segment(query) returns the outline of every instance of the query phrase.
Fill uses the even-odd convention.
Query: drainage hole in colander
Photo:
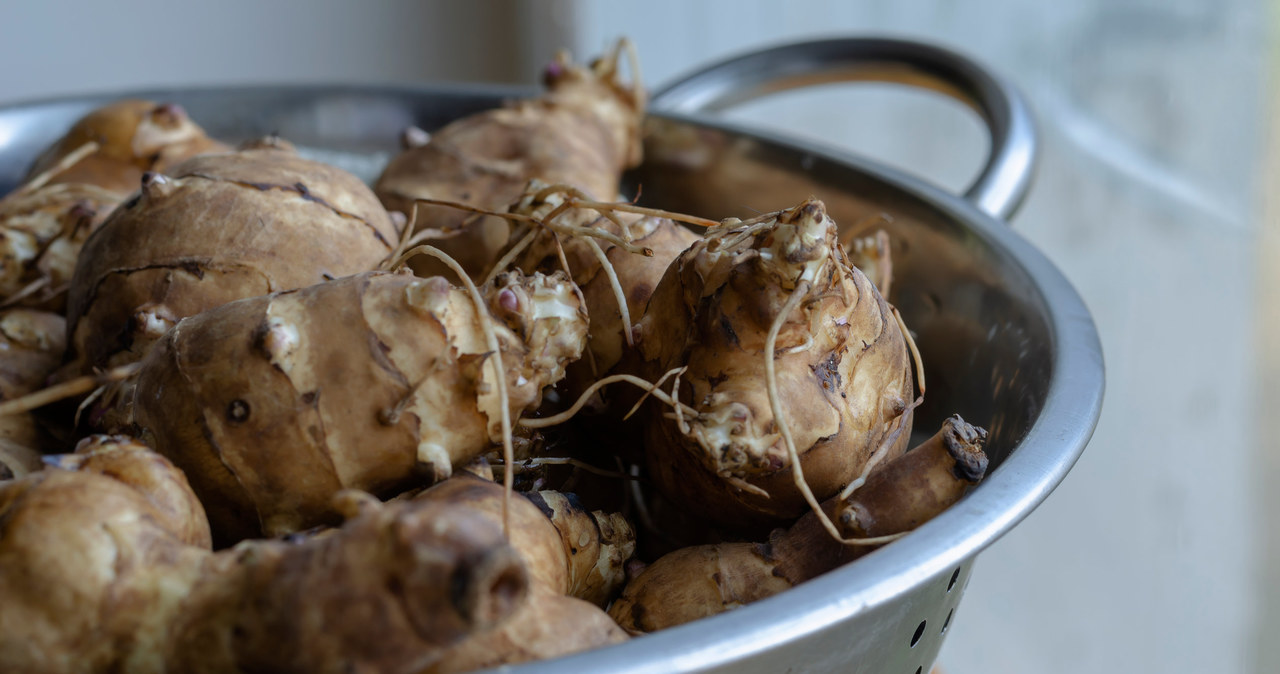
[[[960,568],[957,568],[953,573],[951,577],[947,588],[947,592],[950,592],[954,587],[958,579],[960,572]]]
[[[941,629],[940,634],[945,634],[951,620],[954,612],[954,608],[949,611],[948,616],[947,616]]]
[[[922,636],[925,630],[927,621],[922,621],[917,628],[912,638],[910,643],[910,647],[914,648],[917,644]]]

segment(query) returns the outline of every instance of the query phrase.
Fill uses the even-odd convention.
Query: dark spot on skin
[[[324,280],[329,281],[334,280],[336,277],[332,274],[324,271],[321,275]]]
[[[708,376],[707,381],[711,389],[714,389],[729,378],[728,375],[722,372],[715,375]]]
[[[318,391],[313,390],[302,394],[301,399],[302,402],[307,405],[313,405],[316,401],[318,397]]]
[[[810,368],[819,379],[824,390],[829,393],[833,393],[842,389],[842,379],[838,369],[843,354],[843,350],[831,353],[820,363]]]
[[[639,283],[633,287],[631,292],[630,301],[638,306],[643,304],[651,297],[653,290],[652,284],[647,283]]]
[[[250,407],[248,403],[241,399],[235,399],[228,406],[226,414],[228,421],[234,424],[239,424],[248,420],[250,415]]]
[[[12,479],[16,476],[9,466],[5,464],[0,464],[0,481]]]
[[[631,614],[632,624],[638,627],[643,627],[645,615],[646,612],[641,602],[634,602],[631,607]]]
[[[470,192],[463,192],[459,194],[459,199],[464,202],[470,200],[471,196]]]
[[[555,511],[545,500],[539,492],[534,491],[525,493],[524,496],[542,511],[543,514],[550,519],[554,517]]]
[[[719,326],[729,344],[735,346],[739,346],[739,338],[731,323],[727,317],[722,316],[719,322]]]

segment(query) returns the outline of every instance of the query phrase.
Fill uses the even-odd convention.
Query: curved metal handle
[[[1038,141],[1030,109],[1014,87],[965,56],[933,45],[898,39],[870,38],[843,38],[792,44],[750,53],[717,63],[670,84],[653,95],[651,108],[687,114],[718,111],[771,93],[804,86],[847,81],[878,81],[908,84],[942,92],[969,105],[983,118],[991,138],[989,157],[978,178],[963,195],[982,211],[1005,221],[1017,211],[1030,186],[1038,153]]]

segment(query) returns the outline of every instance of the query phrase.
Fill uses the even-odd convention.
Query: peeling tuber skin
[[[610,608],[610,615],[632,636],[652,632],[713,615],[772,596],[870,552],[880,545],[845,545],[831,538],[814,513],[808,513],[790,528],[775,530],[765,543],[725,543],[687,547],[661,557],[626,585],[620,598]],[[955,503],[984,476],[987,463],[982,449],[987,433],[955,416],[946,420],[940,432],[871,475],[865,484],[845,500],[831,499],[823,505],[847,537],[870,538],[909,532]]]
[[[465,290],[454,288],[441,278],[420,279],[408,274],[369,272],[294,291],[238,301],[185,320],[164,336],[141,366],[133,404],[137,423],[154,446],[183,469],[204,502],[220,544],[262,534],[271,536],[302,530],[331,520],[330,498],[341,489],[358,488],[387,498],[409,487],[445,477],[501,440],[500,405],[475,305]],[[563,276],[523,276],[516,272],[482,289],[497,325],[512,417],[537,406],[543,388],[563,377],[565,364],[581,354],[587,324],[574,294]],[[499,309],[511,296],[516,310]]]
[[[164,173],[179,163],[200,154],[227,151],[227,146],[206,136],[203,130],[191,120],[180,105],[139,100],[122,100],[98,108],[78,120],[66,134],[40,156],[31,168],[24,182],[56,166],[63,157],[90,142],[99,143],[99,149],[90,156],[51,177],[51,183],[83,183],[126,195],[136,190],[142,175],[147,171]]]
[[[838,243],[836,226],[819,200],[809,200],[791,209],[740,223],[729,221],[709,231],[673,263],[662,278],[636,330],[639,375],[653,382],[673,368],[688,366],[681,378],[680,398],[695,410],[677,418],[665,407],[649,401],[645,429],[647,467],[658,489],[677,505],[716,524],[738,530],[777,525],[808,510],[773,415],[764,368],[767,358],[774,358],[778,399],[794,438],[804,477],[818,500],[825,500],[859,477],[875,454],[888,460],[906,450],[915,394],[906,341],[887,303],[862,273],[851,266]],[[765,354],[766,337],[793,293],[804,292],[798,307],[784,319],[772,354]]]
[[[500,526],[452,504],[400,502],[383,506],[370,497],[345,494],[351,518],[338,530],[300,542],[252,541],[216,554],[209,551],[207,526],[200,541],[181,532],[199,532],[198,503],[175,468],[161,457],[121,438],[96,438],[42,472],[0,484],[0,618],[0,671],[63,673],[107,672],[208,674],[241,671],[346,673],[351,671],[420,672],[440,659],[444,649],[472,633],[497,625],[525,604],[530,582],[517,554],[503,540]]]
[[[645,102],[642,88],[623,84],[618,73],[620,48],[585,68],[560,57],[556,71],[547,77],[547,94],[464,118],[432,133],[426,142],[411,146],[391,160],[373,188],[388,209],[411,213],[414,199],[427,198],[457,202],[500,211],[518,198],[531,178],[572,185],[599,199],[612,199],[617,195],[622,171],[639,163],[641,150],[640,126]],[[509,238],[510,224],[500,218],[479,216],[456,209],[424,205],[417,208],[416,229],[460,230],[460,234],[434,242],[478,281],[490,269]],[[427,277],[442,272],[427,259],[413,262],[419,274]]]

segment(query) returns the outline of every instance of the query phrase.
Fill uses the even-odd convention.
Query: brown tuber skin
[[[295,291],[237,301],[183,321],[165,336],[141,365],[134,403],[136,422],[156,448],[182,468],[203,500],[219,542],[299,531],[331,520],[330,498],[339,490],[355,487],[387,498],[411,486],[447,476],[503,439],[496,381],[474,303],[466,291],[451,286],[442,278],[420,279],[408,274],[369,272]],[[571,288],[562,276],[523,275],[507,274],[482,290],[501,346],[511,419],[539,404],[542,389],[563,377],[565,364],[580,355],[587,326]]]
[[[551,593],[576,597],[600,606],[606,605],[625,581],[625,565],[635,551],[635,531],[622,515],[586,511],[572,495],[551,491],[513,493],[510,504],[509,542],[519,551],[534,582]],[[502,485],[465,473],[461,473],[422,492],[414,499],[464,505],[501,524],[504,493]]]
[[[90,112],[75,123],[68,132],[38,158],[28,173],[27,180],[55,167],[61,159],[90,142],[96,142],[100,147],[93,154],[51,177],[51,183],[83,183],[126,195],[136,190],[142,175],[147,172],[164,173],[179,163],[200,154],[227,151],[226,146],[206,136],[203,130],[191,120],[180,105],[140,100],[122,100],[104,106]]]
[[[78,183],[54,183],[28,190],[20,188],[0,201],[0,298],[20,305],[46,308],[59,312],[64,310],[66,289],[70,282],[80,250],[88,236],[102,223],[113,208],[128,195],[110,192],[96,186]]]
[[[177,471],[161,457],[119,438],[94,438],[77,454],[46,470],[0,485],[0,616],[0,671],[58,673],[124,671],[145,674],[247,671],[344,673],[354,671],[419,672],[439,659],[444,649],[473,632],[495,625],[525,602],[529,580],[515,552],[502,541],[501,528],[463,508],[443,503],[397,503],[384,506],[365,495],[345,494],[341,502],[350,518],[338,531],[301,542],[252,541],[215,555],[208,550],[208,527],[200,538],[199,505]]]
[[[673,260],[700,238],[698,234],[670,219],[619,212],[615,214],[623,226],[589,208],[569,208],[555,219],[573,226],[596,229],[617,236],[650,254],[631,252],[606,240],[595,241],[614,270],[627,306],[629,322],[624,322],[617,295],[603,267],[585,236],[557,237],[547,230],[538,230],[525,250],[513,260],[512,266],[527,273],[551,271],[562,268],[559,252],[562,248],[574,281],[581,289],[590,319],[588,355],[570,367],[563,393],[573,400],[594,382],[610,373],[623,358],[632,324],[642,316],[656,287]],[[511,207],[510,212],[543,219],[566,202],[566,195],[538,181],[532,181],[522,198]],[[536,225],[527,225],[512,232],[513,243],[525,237]]]
[[[546,72],[547,93],[538,99],[526,100],[461,119],[431,134],[425,143],[410,147],[390,161],[373,188],[388,208],[410,214],[415,200],[426,198],[463,203],[491,210],[502,210],[519,198],[529,180],[537,178],[549,183],[570,184],[599,199],[612,199],[617,195],[622,171],[638,164],[641,157],[640,125],[645,103],[642,88],[624,86],[618,77],[620,47],[587,68],[572,64],[561,54]],[[490,268],[508,242],[510,227],[507,221],[445,207],[424,205],[417,208],[416,229],[458,230],[460,234],[437,241],[439,247],[458,260],[473,278],[480,279]],[[421,276],[440,274],[438,267],[423,259],[413,263]]]
[[[830,536],[812,512],[787,529],[774,530],[766,543],[724,543],[683,548],[660,558],[627,584],[621,597],[610,607],[610,615],[628,632],[635,635],[656,631],[713,615],[772,596],[870,552],[880,545],[843,544]],[[957,501],[986,474],[987,461],[982,449],[987,433],[953,415],[936,435],[871,475],[866,483],[845,500],[831,499],[824,506],[846,538],[870,538],[910,532]]]
[[[0,310],[0,401],[12,400],[42,388],[46,380],[60,364],[65,348],[65,323],[61,316],[49,312],[20,308]],[[21,477],[40,468],[40,452],[44,444],[44,437],[30,411],[0,416],[0,480]]]
[[[198,571],[199,562],[208,555],[209,531],[199,504],[189,490],[183,495],[184,478],[166,460],[122,439],[93,439],[83,448],[87,453],[73,455],[60,462],[66,468],[52,467],[0,485],[0,613],[0,672],[49,672],[158,671],[153,653],[146,653],[149,638],[163,628]]]
[[[115,211],[85,244],[72,281],[68,299],[69,345],[73,375],[140,360],[153,343],[180,319],[237,299],[311,285],[322,281],[374,269],[391,251],[398,234],[391,218],[360,179],[344,171],[299,157],[287,143],[268,139],[233,153],[197,157],[174,168],[169,177],[151,173],[144,175],[141,191]]]
[[[649,472],[659,490],[677,505],[722,526],[743,530],[796,518],[809,508],[798,487],[787,448],[774,417],[765,374],[766,358],[774,359],[779,404],[792,433],[805,480],[819,501],[831,497],[862,474],[873,456],[892,458],[904,451],[909,437],[914,396],[911,364],[905,339],[887,303],[862,273],[851,266],[838,243],[836,226],[819,201],[809,200],[799,206],[740,224],[730,221],[710,230],[670,266],[635,329],[640,376],[652,382],[676,367],[688,367],[681,377],[680,399],[693,408],[680,416],[651,400],[647,405],[645,454]],[[766,338],[786,303],[798,292],[805,293],[782,325],[771,355],[765,353]]]
[[[509,542],[519,553],[531,577],[532,597],[506,621],[492,629],[478,632],[446,651],[437,665],[426,671],[435,673],[456,672],[562,656],[627,640],[626,635],[601,608],[616,592],[625,578],[624,566],[635,550],[635,532],[620,514],[587,513],[571,496],[557,492],[514,493],[510,502]],[[462,505],[498,524],[502,519],[503,486],[468,474],[459,474],[423,492],[413,500]]]

